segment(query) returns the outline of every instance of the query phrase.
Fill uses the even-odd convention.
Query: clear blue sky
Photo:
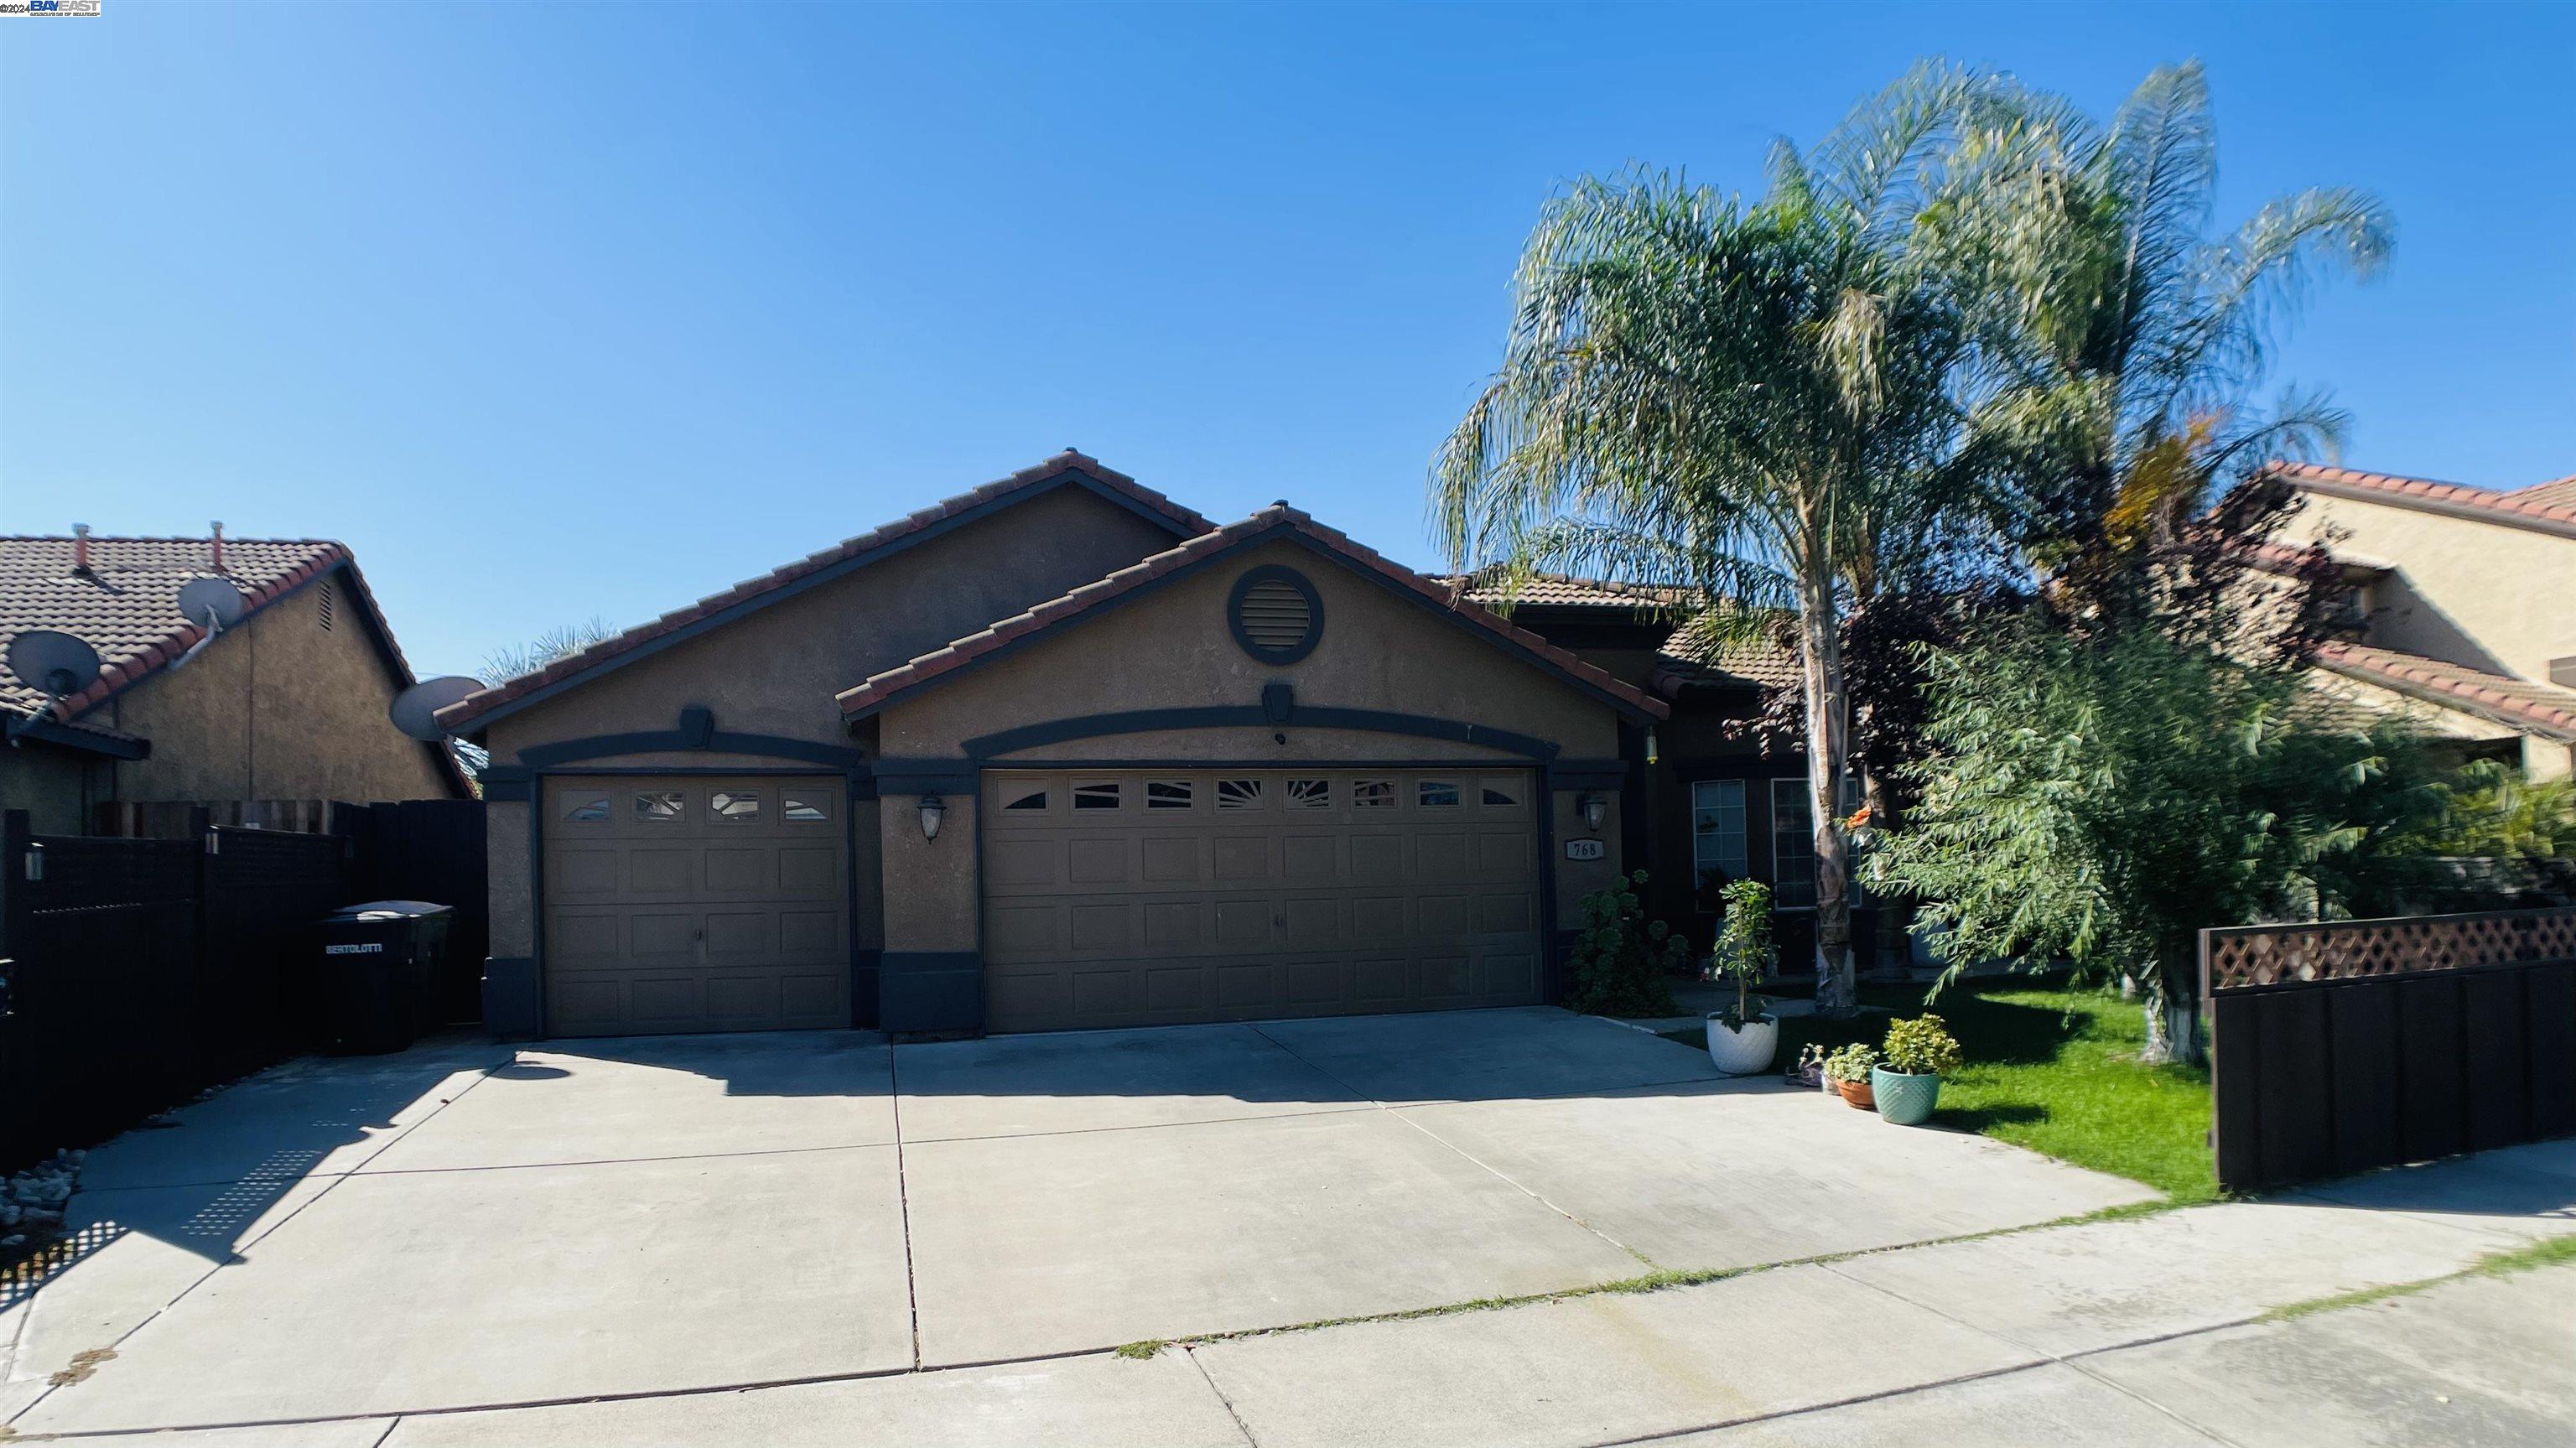
[[[1810,138],[1921,54],[2001,66],[2105,110],[2154,64],[2199,54],[2214,76],[2229,221],[2279,189],[2332,181],[2376,189],[2399,217],[2398,261],[2378,285],[2325,292],[2281,362],[2283,376],[2330,387],[2358,416],[2347,462],[2506,487],[2576,471],[2575,9],[2488,6],[1357,8],[502,4],[106,4],[102,20],[0,22],[0,529],[191,533],[218,516],[238,535],[330,535],[350,542],[423,671],[470,670],[489,647],[595,614],[627,625],[1074,444],[1220,518],[1285,497],[1407,562],[1430,564],[1420,504],[1424,462],[1500,349],[1509,267],[1541,201],[1563,178],[1643,160],[1751,191],[1770,137]]]

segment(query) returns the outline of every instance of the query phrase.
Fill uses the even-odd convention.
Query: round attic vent
[[[1228,604],[1229,625],[1239,646],[1258,661],[1274,664],[1293,663],[1307,656],[1319,640],[1323,624],[1322,602],[1308,578],[1285,566],[1267,565],[1246,571],[1235,583]]]

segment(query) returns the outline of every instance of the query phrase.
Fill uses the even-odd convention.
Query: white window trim
[[[1703,786],[1718,787],[1733,785],[1737,791],[1736,808],[1742,823],[1739,831],[1743,846],[1743,871],[1749,876],[1751,868],[1749,791],[1746,778],[1721,778],[1690,781],[1688,788],[1688,806],[1690,813],[1691,863],[1694,887],[1703,866],[1699,856],[1700,836],[1697,826],[1698,792]]]

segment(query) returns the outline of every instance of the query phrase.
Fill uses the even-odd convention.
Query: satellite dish
[[[99,678],[100,662],[95,650],[81,639],[65,633],[48,630],[32,630],[19,634],[7,649],[7,664],[21,682],[56,698],[78,692]]]
[[[436,723],[434,715],[440,710],[484,689],[486,685],[480,680],[466,676],[448,676],[423,681],[403,691],[390,705],[388,714],[394,728],[408,736],[428,743],[446,738],[447,732]]]
[[[13,747],[22,735],[44,721],[60,698],[84,690],[100,676],[100,662],[94,648],[75,636],[51,630],[33,630],[19,634],[8,647],[6,660],[10,670],[22,682],[48,695],[43,709],[31,711],[24,719],[11,718],[5,735]]]
[[[183,586],[178,593],[178,609],[189,623],[207,628],[212,633],[236,624],[246,611],[246,600],[238,589],[228,581],[218,577],[200,577]]]

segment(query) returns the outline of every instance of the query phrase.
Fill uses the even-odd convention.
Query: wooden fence
[[[136,838],[181,839],[193,837],[201,818],[215,826],[249,828],[304,834],[349,833],[351,816],[365,816],[374,806],[324,800],[224,800],[199,802],[155,802],[111,801],[95,804],[90,828],[93,835]]]
[[[308,931],[314,920],[340,906],[372,898],[419,898],[466,906],[450,935],[449,976],[478,968],[482,957],[483,861],[479,802],[429,800],[430,812],[380,805],[349,814],[350,833],[312,834],[214,825],[203,813],[187,839],[35,836],[23,811],[0,814],[0,1173],[59,1147],[86,1145],[217,1085],[302,1051],[317,1037],[305,972],[314,958]]]
[[[2219,1182],[2230,1191],[2271,1187],[2576,1132],[2576,908],[2205,930],[2201,937],[2201,980],[2212,1026],[2213,1134]]]

